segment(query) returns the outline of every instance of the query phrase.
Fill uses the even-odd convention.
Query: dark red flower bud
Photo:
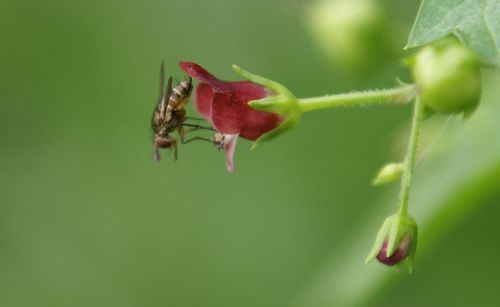
[[[411,240],[409,236],[406,236],[400,243],[395,252],[391,256],[387,255],[388,249],[388,240],[386,239],[380,251],[377,255],[377,260],[382,263],[389,266],[393,266],[399,263],[409,256]]]
[[[391,266],[407,263],[410,273],[412,270],[413,261],[416,251],[417,239],[418,231],[418,227],[414,219],[410,216],[401,212],[395,214],[388,217],[384,222],[378,233],[374,244],[366,260],[368,262],[375,258],[381,263],[386,265]]]
[[[249,101],[264,98],[271,94],[264,86],[248,81],[235,81],[231,82],[219,80],[198,64],[190,62],[179,62],[180,67],[190,76],[201,81],[196,88],[195,93],[195,105],[198,112],[211,123],[217,131],[226,135],[231,135],[230,140],[235,144],[237,136],[240,136],[246,139],[255,140],[265,133],[277,127],[282,122],[282,117],[275,113],[265,112],[251,108],[248,104]],[[228,163],[228,169],[232,172],[232,155],[234,152],[234,145],[232,150],[225,150]]]

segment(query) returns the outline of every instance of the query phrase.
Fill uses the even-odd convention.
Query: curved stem
[[[336,107],[361,106],[365,106],[381,104],[395,104],[397,105],[410,103],[415,97],[417,93],[415,85],[405,85],[400,87],[389,89],[367,91],[361,92],[349,93],[319,97],[307,98],[298,99],[298,104],[301,111],[305,112]]]
[[[404,164],[404,171],[401,184],[400,197],[400,204],[399,213],[405,216],[408,214],[408,210],[409,192],[413,175],[418,139],[420,124],[422,120],[423,116],[423,112],[424,108],[418,96],[415,100],[414,107],[411,131],[407,155]]]

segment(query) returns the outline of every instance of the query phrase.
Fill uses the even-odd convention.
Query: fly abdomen
[[[172,87],[172,92],[169,98],[169,106],[173,109],[182,108],[185,103],[186,103],[192,89],[191,78],[188,79],[183,81],[173,88]]]

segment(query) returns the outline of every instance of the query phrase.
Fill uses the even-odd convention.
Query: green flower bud
[[[425,47],[420,50],[416,55],[414,59],[413,76],[419,90],[421,99],[425,106],[437,112],[450,113],[470,112],[475,109],[479,102],[481,92],[480,59],[473,51],[452,38],[448,38]]]
[[[385,185],[391,183],[392,183],[400,179],[403,173],[404,168],[404,164],[402,163],[396,163],[392,162],[384,165],[378,172],[375,178],[372,183],[375,186]]]
[[[396,213],[385,220],[377,235],[374,245],[366,260],[368,262],[375,258],[376,258],[382,263],[389,266],[399,265],[407,262],[411,273],[412,265],[416,250],[418,228],[415,220],[411,217],[400,213]]]
[[[396,50],[392,35],[392,28],[378,2],[371,0],[322,0],[313,2],[308,11],[306,21],[312,35],[320,51],[324,53],[327,58],[351,71],[357,72],[372,68],[386,59],[391,57]]]

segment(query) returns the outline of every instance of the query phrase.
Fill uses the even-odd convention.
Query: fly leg
[[[195,131],[193,130],[203,129],[213,131],[217,131],[211,127],[204,126],[195,124],[184,123],[179,126],[181,127],[188,127],[193,128],[188,131]]]
[[[159,148],[156,143],[153,146],[154,160],[157,162],[159,162],[161,159]]]
[[[178,156],[177,141],[175,138],[172,138],[172,142],[171,146],[174,152],[174,160],[177,160]]]
[[[182,141],[182,144],[186,144],[192,142],[192,141],[201,140],[209,142],[215,144],[214,140],[208,138],[196,136],[196,137],[191,138],[185,141]]]
[[[184,144],[184,141],[185,131],[183,126],[178,126],[177,130],[180,138],[181,143]]]
[[[218,150],[220,150],[224,148],[224,145],[225,135],[221,133],[217,132],[213,137],[209,139],[210,138],[201,137],[197,136],[190,139],[186,141],[182,141],[182,144],[186,144],[196,140],[200,140],[209,142],[217,146]]]
[[[203,118],[195,117],[185,116],[186,119],[193,120],[199,120],[197,121],[206,120]]]

